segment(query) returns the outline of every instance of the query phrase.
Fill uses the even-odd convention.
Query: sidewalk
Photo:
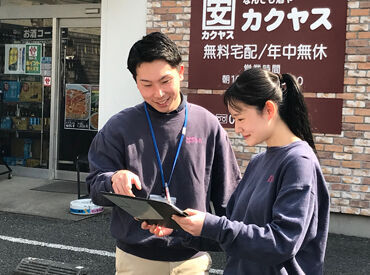
[[[7,175],[0,175],[0,211],[22,214],[31,215],[77,221],[86,218],[86,216],[82,216],[74,215],[69,213],[69,207],[70,201],[78,199],[76,194],[36,191],[31,189],[47,184],[50,180],[36,178],[13,176],[13,179],[7,179]]]

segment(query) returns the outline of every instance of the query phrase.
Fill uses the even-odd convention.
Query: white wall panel
[[[99,129],[101,129],[108,119],[113,115],[123,109],[137,104],[142,101],[142,97],[137,89],[136,84],[127,68],[127,59],[129,50],[134,43],[145,35],[146,31],[146,24],[147,0],[102,0],[101,9],[101,51],[100,74],[100,88],[99,111]]]

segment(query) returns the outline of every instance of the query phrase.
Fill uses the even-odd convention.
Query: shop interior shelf
[[[6,129],[0,128],[0,131],[5,132],[14,133],[12,132],[16,133],[14,132],[22,133],[39,134],[41,133],[41,130],[26,130],[10,129]],[[49,133],[49,130],[44,129],[43,132],[44,133]]]
[[[20,104],[42,104],[42,102],[38,101],[4,101],[3,104],[13,105]]]

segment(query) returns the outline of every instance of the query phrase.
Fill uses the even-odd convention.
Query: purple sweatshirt
[[[216,241],[227,254],[228,258],[224,274],[259,274],[322,274],[327,239],[329,219],[329,197],[325,181],[315,154],[306,142],[300,141],[282,147],[271,147],[251,160],[239,185],[228,203],[226,217],[219,217],[207,213],[200,239],[193,238],[193,248],[201,242],[205,248]]]
[[[193,208],[209,212],[211,200],[218,215],[224,215],[227,203],[240,180],[240,172],[226,132],[221,126],[215,116],[202,107],[187,103],[188,109],[188,120],[186,133],[169,187],[171,196],[177,198],[176,206],[182,209]],[[142,190],[137,190],[133,185],[133,191],[136,197],[147,197],[151,194],[162,194],[163,188],[150,130],[142,103],[134,107],[126,109],[113,116],[97,134],[91,145],[89,153],[90,173],[87,179],[88,186],[92,200],[96,204],[106,206],[112,205],[108,200],[101,196],[100,191],[113,191],[111,177],[116,170],[126,169],[137,174],[142,184]],[[178,261],[188,259],[195,255],[198,251],[183,246],[180,236],[185,233],[180,231],[164,238],[159,238],[149,232],[140,228],[141,223],[137,221],[118,207],[114,207],[112,212],[111,227],[111,233],[117,241],[117,246],[125,252],[147,259],[166,261]],[[158,112],[147,104],[152,123],[164,172],[164,178],[168,180],[172,167],[184,122],[184,110],[185,99],[177,110],[168,114]]]

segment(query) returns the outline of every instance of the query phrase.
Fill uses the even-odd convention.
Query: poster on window
[[[40,44],[26,44],[26,59],[25,72],[26,74],[39,75],[41,74],[41,65],[42,49],[42,45]]]
[[[242,71],[254,67],[260,67],[276,73],[291,73],[297,76],[300,83],[306,92],[339,93],[343,92],[346,27],[347,0],[201,0],[192,0],[189,63],[189,88],[200,89],[218,89],[223,90],[232,84]]]
[[[98,117],[99,99],[99,86],[97,85],[92,85],[91,88],[91,99],[90,118],[90,129],[93,130],[98,130]]]
[[[23,74],[25,71],[25,45],[23,44],[5,44],[5,56],[4,73],[7,74]]]
[[[65,110],[64,125],[64,129],[79,130],[89,130],[96,131],[98,128],[98,105],[99,87],[98,85],[82,84],[66,84],[65,99]]]

